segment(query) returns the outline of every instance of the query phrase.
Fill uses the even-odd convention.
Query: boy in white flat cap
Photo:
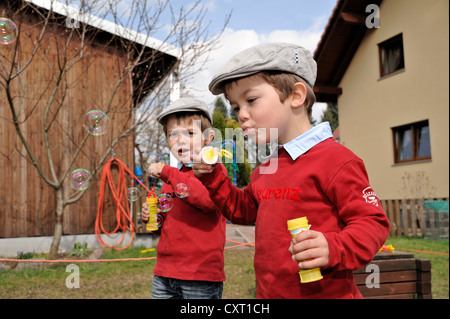
[[[194,152],[199,153],[202,147],[212,141],[214,134],[212,128],[212,119],[206,104],[197,99],[186,97],[173,102],[157,116],[157,120],[163,127],[171,152],[180,163],[179,167],[173,167],[159,163],[152,163],[148,170],[153,177],[160,179],[164,182],[161,192],[171,194],[174,202],[171,210],[166,213],[160,213],[164,218],[164,222],[160,230],[160,237],[157,247],[157,262],[154,269],[154,276],[152,286],[152,299],[221,299],[225,277],[224,266],[224,255],[226,220],[211,200],[207,190],[194,175],[190,163],[192,159],[190,155]],[[182,198],[177,198],[177,186],[184,184],[190,189],[189,196]],[[143,203],[142,220],[146,224],[149,220],[147,204]]]
[[[369,182],[363,161],[346,148],[334,141],[328,122],[312,127],[310,122],[315,96],[313,90],[316,77],[316,64],[309,51],[295,44],[283,43],[269,43],[252,47],[232,57],[214,77],[208,87],[213,94],[224,94],[237,114],[244,133],[258,144],[266,144],[277,138],[278,154],[271,156],[252,173],[250,183],[243,191],[233,186],[222,167],[199,163],[194,164],[194,173],[208,189],[211,198],[219,209],[232,223],[249,224],[256,223],[255,231],[256,241],[254,263],[258,298],[362,298],[353,279],[353,271],[369,263],[388,237],[389,222]],[[311,228],[292,239],[286,221],[307,216]],[[299,283],[299,270],[317,268],[321,269],[323,279],[308,283]],[[269,133],[271,129],[279,131],[277,137]],[[276,169],[264,172],[270,165]]]

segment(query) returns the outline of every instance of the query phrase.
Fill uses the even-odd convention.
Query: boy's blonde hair
[[[296,83],[300,83],[304,84],[307,90],[307,93],[304,105],[306,109],[309,121],[311,120],[312,114],[312,107],[316,101],[316,97],[313,90],[309,84],[309,83],[299,76],[291,73],[276,71],[263,71],[253,75],[261,76],[264,81],[275,88],[279,96],[281,102],[284,103],[287,98],[292,94],[294,87]],[[225,89],[225,91],[229,89],[230,85],[234,83],[243,78],[242,76],[241,78],[237,78],[228,80],[223,82],[223,86]]]
[[[304,104],[307,111],[308,119],[310,120],[312,116],[312,107],[316,101],[316,97],[313,90],[309,84],[309,83],[299,76],[291,73],[282,72],[274,71],[264,71],[259,74],[269,84],[273,86],[277,91],[279,95],[280,99],[282,103],[292,94],[295,83],[300,83],[304,84],[307,90],[306,98]]]

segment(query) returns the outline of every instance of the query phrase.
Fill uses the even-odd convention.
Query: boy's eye
[[[232,107],[233,111],[237,113],[238,113],[240,109],[239,106],[234,106],[236,107]]]
[[[257,99],[255,98],[250,98],[248,100],[247,98],[247,102],[250,104],[252,103]]]
[[[192,131],[185,131],[181,132],[171,132],[169,135],[169,139],[172,140],[176,140],[181,136],[185,137],[189,137],[194,135],[196,134]]]
[[[169,135],[169,139],[172,140],[177,140],[178,138],[178,134],[176,133],[170,133]]]

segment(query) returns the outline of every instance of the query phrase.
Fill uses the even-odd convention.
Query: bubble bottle
[[[308,225],[307,217],[296,218],[298,219],[287,220],[287,227],[291,234],[291,238],[295,238],[298,234],[309,229],[311,225]],[[300,283],[308,283],[312,282],[317,281],[323,278],[321,273],[320,268],[314,268],[312,269],[302,269],[299,271],[300,279]]]
[[[147,224],[146,230],[151,232],[156,231],[158,230],[157,223],[157,212],[156,208],[158,200],[157,196],[152,192],[150,192],[147,197],[146,201],[147,201],[149,217],[149,220]]]

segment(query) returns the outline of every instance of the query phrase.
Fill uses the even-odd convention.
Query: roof
[[[149,36],[124,27],[107,20],[99,18],[90,14],[81,12],[80,9],[52,0],[24,0],[27,2],[48,10],[52,9],[56,13],[70,18],[109,33],[145,46],[149,48],[154,49],[179,59],[181,54],[178,48]]]
[[[318,66],[318,72],[314,90],[318,102],[337,102],[338,96],[343,92],[338,86],[363,38],[368,28],[365,22],[367,17],[370,13],[366,13],[366,7],[370,4],[380,5],[383,0],[338,0],[336,5],[314,53],[314,57]]]

